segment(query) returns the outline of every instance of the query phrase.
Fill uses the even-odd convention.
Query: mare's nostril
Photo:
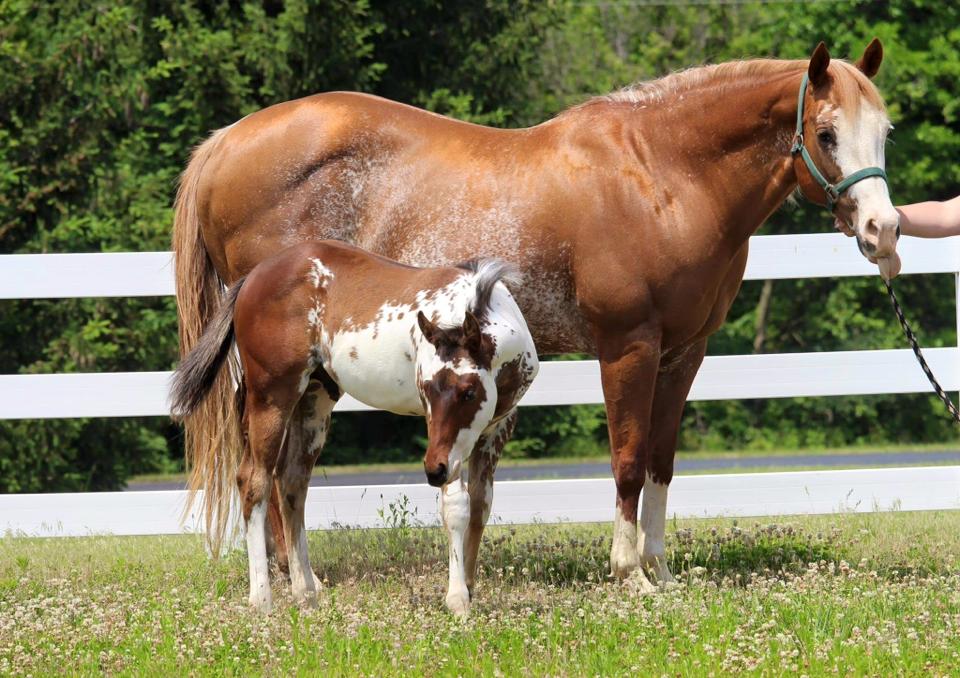
[[[865,227],[865,231],[867,235],[876,238],[879,236],[880,231],[879,227],[874,219],[869,219]]]

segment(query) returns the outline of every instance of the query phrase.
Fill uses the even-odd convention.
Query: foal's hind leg
[[[272,606],[272,597],[270,587],[265,534],[267,509],[273,483],[273,473],[283,440],[286,416],[282,410],[275,406],[256,402],[250,397],[245,414],[247,433],[247,447],[237,476],[243,515],[245,520],[250,582],[249,603],[263,612],[269,612]]]
[[[470,498],[470,519],[465,542],[465,561],[466,583],[471,599],[474,593],[477,568],[478,552],[485,526],[488,520],[492,503],[494,473],[503,449],[511,437],[517,420],[517,410],[514,409],[485,432],[478,441],[470,457],[468,490]]]
[[[304,516],[305,500],[315,462],[324,444],[330,422],[330,416],[335,402],[319,381],[312,381],[300,401],[289,425],[291,437],[278,472],[278,479],[283,517],[285,540],[288,546],[290,578],[293,597],[300,602],[313,607],[317,604],[317,581],[309,562]]]

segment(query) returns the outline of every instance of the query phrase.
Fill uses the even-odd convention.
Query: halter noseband
[[[870,167],[858,170],[835,184],[831,184],[818,169],[805,147],[804,142],[803,125],[804,103],[809,79],[808,74],[804,73],[800,87],[797,111],[797,126],[793,145],[791,149],[791,155],[800,154],[811,175],[824,191],[826,195],[826,208],[833,213],[837,201],[844,192],[858,182],[870,177],[879,177],[887,183],[887,175],[884,169],[879,167]]]

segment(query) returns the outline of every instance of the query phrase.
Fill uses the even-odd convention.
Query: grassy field
[[[310,534],[310,549],[316,571],[326,582],[318,611],[293,608],[280,583],[275,583],[276,609],[269,617],[254,616],[246,607],[246,564],[242,551],[216,563],[208,561],[197,537],[48,539],[0,538],[0,674],[322,675],[725,675],[746,672],[762,675],[955,675],[960,665],[960,511],[812,517],[766,521],[681,521],[670,525],[668,547],[679,584],[653,594],[640,594],[632,584],[606,578],[609,525],[497,527],[488,530],[477,596],[470,618],[461,622],[448,615],[442,605],[447,564],[440,530],[408,527],[386,531],[339,531]]]

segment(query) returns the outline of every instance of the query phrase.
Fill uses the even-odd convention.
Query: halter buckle
[[[803,148],[804,142],[804,137],[802,132],[797,132],[794,137],[793,144],[791,148],[791,155],[795,155],[801,152]]]

